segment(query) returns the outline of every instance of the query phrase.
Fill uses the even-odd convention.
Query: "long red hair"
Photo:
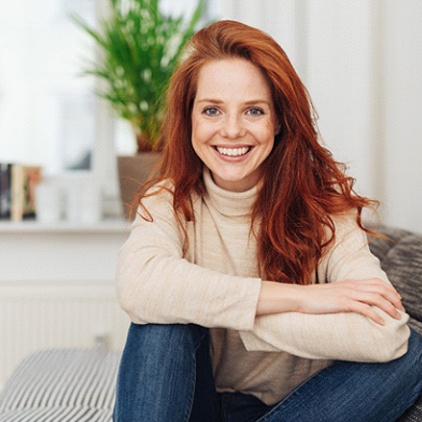
[[[263,183],[252,211],[252,224],[259,219],[260,223],[257,232],[257,254],[260,276],[268,280],[290,283],[305,284],[311,283],[313,273],[327,246],[334,241],[335,231],[332,215],[355,210],[358,225],[363,229],[361,222],[361,210],[374,202],[353,192],[354,179],[346,175],[342,164],[336,162],[329,151],[319,143],[313,107],[307,91],[282,48],[268,35],[257,29],[238,22],[225,20],[214,23],[196,33],[187,45],[184,58],[171,79],[167,94],[167,114],[162,130],[162,136],[166,139],[161,166],[158,176],[145,187],[159,180],[171,179],[174,187],[174,210],[182,226],[182,219],[189,221],[194,219],[191,199],[193,194],[203,195],[205,189],[203,179],[203,164],[194,151],[191,142],[191,114],[197,88],[198,74],[206,61],[234,58],[244,58],[260,68],[269,84],[276,114],[281,125],[281,131],[275,138],[274,148],[264,164]],[[144,190],[138,195],[138,205],[144,194]]]

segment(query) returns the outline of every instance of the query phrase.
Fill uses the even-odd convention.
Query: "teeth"
[[[249,147],[235,148],[225,148],[217,147],[216,149],[220,154],[230,156],[239,156],[244,155],[248,152],[250,148]]]

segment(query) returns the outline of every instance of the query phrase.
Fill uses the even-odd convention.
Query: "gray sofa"
[[[388,227],[382,227],[379,231],[389,237],[389,240],[379,238],[371,239],[370,247],[372,252],[380,259],[382,268],[386,271],[390,280],[402,296],[404,306],[410,317],[409,325],[422,336],[422,235],[417,234],[404,230]],[[401,422],[422,422],[422,395],[417,402],[398,420]]]

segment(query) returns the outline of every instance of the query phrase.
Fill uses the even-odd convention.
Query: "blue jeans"
[[[298,387],[280,402],[272,406],[267,406],[255,397],[239,393],[216,394],[214,386],[209,350],[209,330],[196,325],[132,325],[129,330],[127,341],[122,357],[117,383],[114,422],[180,422],[184,421],[199,422],[215,422],[219,421],[234,422],[383,422],[394,421],[418,399],[422,388],[422,338],[414,332],[410,336],[408,353],[399,359],[386,363],[359,363],[338,361],[332,366],[321,371]]]

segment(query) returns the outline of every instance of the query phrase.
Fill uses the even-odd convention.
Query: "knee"
[[[139,325],[132,323],[129,329],[125,349],[129,349],[136,353],[143,353],[147,350],[151,353],[168,353],[169,350],[180,349],[178,350],[189,349],[196,350],[199,345],[208,334],[208,330],[200,326],[192,324],[153,324]]]
[[[158,372],[166,374],[174,373],[174,367],[191,368],[192,364],[195,360],[196,352],[201,345],[208,339],[208,330],[202,327],[193,324],[183,325],[176,324],[172,325],[163,325],[153,324],[139,325],[131,323],[126,342],[121,359],[119,373],[119,379],[124,380],[128,380],[129,384],[134,384],[133,379],[144,382],[152,377],[156,377]],[[188,370],[183,369],[184,373]]]

